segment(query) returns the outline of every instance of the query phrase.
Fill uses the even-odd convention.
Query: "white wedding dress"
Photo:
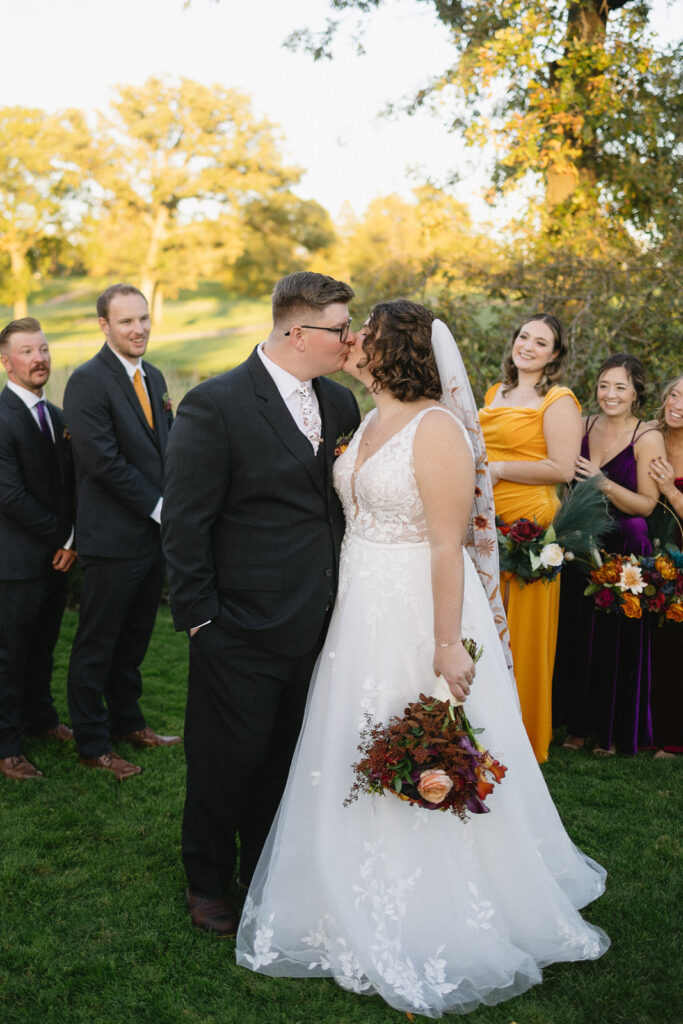
[[[481,741],[509,770],[487,801],[491,813],[473,816],[464,824],[454,814],[418,808],[391,795],[361,795],[354,804],[343,806],[353,781],[352,767],[366,714],[383,723],[433,687],[433,610],[430,577],[430,552],[422,506],[413,471],[413,441],[424,409],[354,473],[358,448],[368,417],[334,467],[334,479],[347,519],[337,602],[311,688],[304,724],[281,805],[247,897],[237,940],[237,963],[270,976],[302,977],[329,976],[351,992],[380,995],[394,1008],[436,1018],[447,1012],[465,1012],[515,996],[541,980],[541,967],[552,962],[597,959],[610,944],[603,930],[586,923],[576,911],[604,892],[605,871],[573,846],[556,812],[526,736],[488,601],[470,557],[465,553],[463,632],[485,647],[466,708],[472,726],[485,728]]]

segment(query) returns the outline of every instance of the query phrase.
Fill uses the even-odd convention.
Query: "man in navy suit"
[[[70,729],[59,721],[51,693],[53,658],[66,599],[67,574],[76,557],[71,547],[73,539],[73,470],[63,411],[44,399],[43,389],[50,375],[50,352],[39,321],[28,317],[10,322],[0,333],[0,358],[9,379],[0,396],[0,772],[9,779],[20,780],[39,778],[43,774],[23,755],[21,732],[67,741],[74,737]]]
[[[76,543],[83,572],[79,625],[73,646],[68,677],[69,707],[81,764],[110,771],[119,780],[141,772],[141,768],[123,759],[111,749],[114,742],[124,741],[143,749],[179,743],[180,737],[157,735],[147,724],[139,705],[142,689],[140,667],[150,641],[160,597],[164,570],[159,531],[164,459],[172,416],[164,378],[157,368],[143,360],[150,334],[150,319],[146,297],[135,287],[119,283],[107,289],[97,300],[97,314],[106,341],[99,353],[72,373],[64,394],[64,410],[71,435],[77,484]]]
[[[187,902],[194,925],[228,936],[235,933],[240,916],[228,898],[240,840],[240,883],[248,885],[278,806],[301,725],[312,670],[323,642],[335,596],[344,516],[332,482],[332,465],[340,438],[353,432],[361,419],[352,391],[323,377],[343,367],[352,339],[348,303],[354,294],[349,286],[326,275],[300,271],[279,281],[273,293],[273,330],[241,366],[195,387],[182,402],[169,444],[162,529],[175,627],[190,632],[190,660],[185,735],[187,781],[182,850],[188,882]]]

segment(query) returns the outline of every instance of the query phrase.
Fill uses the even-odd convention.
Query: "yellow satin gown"
[[[551,706],[552,698],[552,679],[556,645],[559,608],[559,576],[549,584],[539,581],[520,587],[518,579],[510,573],[502,573],[501,580],[502,593],[508,592],[507,612],[514,668],[524,724],[538,763],[546,762],[552,735]],[[548,456],[543,430],[543,415],[551,404],[565,395],[572,396],[580,410],[579,402],[568,387],[553,386],[548,392],[539,408],[490,406],[501,385],[497,383],[486,392],[484,407],[479,413],[489,461],[540,461]],[[541,526],[547,526],[553,518],[559,504],[555,485],[532,485],[501,481],[493,488],[496,515],[509,523],[520,518],[536,519]]]

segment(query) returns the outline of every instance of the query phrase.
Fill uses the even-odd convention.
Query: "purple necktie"
[[[48,423],[44,400],[41,399],[35,406],[37,413],[41,431],[45,439],[52,445],[54,444],[52,434]]]

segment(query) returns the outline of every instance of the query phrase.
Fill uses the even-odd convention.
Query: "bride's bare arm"
[[[435,641],[434,674],[443,676],[456,699],[465,700],[475,671],[472,659],[460,643],[464,577],[463,546],[472,505],[474,488],[474,470],[472,457],[460,427],[451,417],[438,410],[425,416],[417,429],[414,444],[414,461],[415,475],[424,508],[431,551],[431,571],[434,608],[434,633]]]

